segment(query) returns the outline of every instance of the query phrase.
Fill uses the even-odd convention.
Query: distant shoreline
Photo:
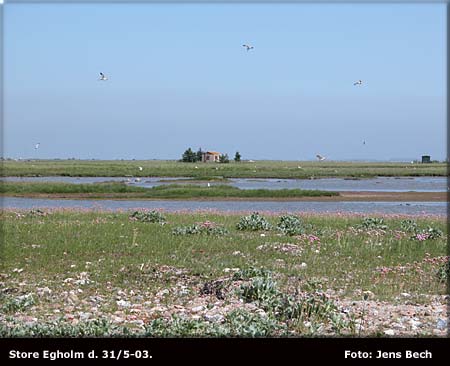
[[[147,178],[152,177],[169,178],[190,178],[203,181],[214,180],[222,180],[230,178],[277,179],[310,179],[331,178],[360,179],[382,177],[429,177],[448,176],[448,163],[422,163],[360,162],[316,161],[248,161],[224,163],[185,163],[177,161],[145,160],[137,161],[106,161],[56,160],[52,161],[44,160],[35,160],[31,161],[2,161],[1,177],[36,177],[55,176],[78,177],[114,177]]]

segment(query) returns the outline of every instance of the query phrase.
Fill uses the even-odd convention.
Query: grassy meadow
[[[239,178],[301,178],[341,177],[354,178],[368,178],[378,176],[448,176],[447,164],[443,163],[422,164],[418,163],[361,162],[305,161],[244,161],[237,163],[233,161],[227,164],[211,163],[184,163],[173,160],[134,160],[130,161],[116,160],[105,161],[95,160],[41,160],[21,161],[7,160],[2,162],[2,176],[122,176],[145,177],[191,177],[196,179]]]
[[[98,335],[163,336],[339,336],[384,336],[398,309],[413,304],[423,306],[444,296],[449,272],[446,248],[446,223],[444,218],[387,216],[323,215],[226,214],[210,211],[168,213],[156,211],[114,212],[63,210],[44,211],[40,210],[23,211],[3,210],[2,243],[0,329],[0,336],[94,336]],[[435,335],[436,314],[432,312],[420,319],[422,326],[418,328],[407,324],[403,334],[424,336]]]

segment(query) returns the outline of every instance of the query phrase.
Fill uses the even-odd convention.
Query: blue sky
[[[415,159],[426,153],[439,160],[446,157],[446,6],[442,4],[316,4],[5,4],[4,9],[4,155],[8,157],[127,159],[178,159],[187,147],[224,152],[232,156],[239,150],[244,159],[268,159],[313,160],[317,152],[333,160],[362,159]],[[97,81],[100,71],[110,78],[105,82]],[[241,46],[246,42],[256,47],[248,52]],[[365,82],[360,88],[352,85],[358,78]],[[42,143],[36,152],[33,146],[38,142]]]

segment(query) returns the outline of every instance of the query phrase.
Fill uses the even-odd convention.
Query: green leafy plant
[[[294,215],[284,215],[279,218],[279,222],[277,225],[277,229],[286,235],[290,235],[290,236],[303,234],[305,231],[304,225],[301,219],[298,217]]]
[[[233,274],[232,280],[234,281],[243,280],[248,280],[255,277],[270,277],[272,273],[268,270],[263,268],[259,268],[249,267],[250,268],[241,269]]]
[[[406,220],[402,220],[400,224],[401,225],[401,229],[407,232],[415,232],[418,230],[418,226],[415,220],[407,219]]]
[[[203,234],[219,236],[228,235],[229,233],[228,229],[213,222],[207,221],[201,223],[191,224],[193,225],[181,226],[175,227],[172,231],[172,235],[184,235]]]
[[[251,337],[261,337],[274,336],[283,332],[287,326],[278,323],[275,319],[258,315],[242,309],[236,309],[225,315],[221,323],[207,321],[199,319],[195,320],[185,318],[175,315],[170,319],[157,318],[145,326],[144,336],[149,337]]]
[[[252,313],[242,309],[236,309],[226,315],[224,324],[228,330],[228,334],[231,336],[248,337],[266,337],[279,335],[286,332],[286,325],[280,324],[274,319],[271,317],[265,317],[258,314]]]
[[[143,222],[160,223],[164,223],[166,220],[165,216],[159,212],[154,210],[153,210],[149,212],[145,211],[136,211],[131,214],[129,218],[132,220],[137,221]]]
[[[321,322],[326,322],[331,323],[333,327],[338,333],[345,329],[354,329],[354,324],[344,319],[333,301],[321,291],[316,291],[309,293],[303,293],[297,296],[286,294],[282,292],[277,288],[277,284],[273,279],[270,274],[263,277],[253,277],[250,283],[241,285],[238,293],[245,302],[255,302],[265,310],[270,318],[276,319],[279,321],[288,321],[295,320],[299,323],[306,321],[314,323]]]
[[[427,229],[426,229],[422,231],[428,235],[428,239],[435,239],[439,238],[443,236],[443,232],[439,229],[435,228],[429,226]]]
[[[429,240],[433,240],[439,238],[443,236],[443,232],[439,229],[435,228],[433,228],[429,226],[427,229],[417,230],[413,236],[412,235],[411,239],[421,241]]]
[[[240,220],[236,226],[238,230],[249,230],[254,231],[263,230],[267,231],[271,229],[272,227],[270,223],[262,216],[259,213],[255,212],[248,216],[242,217],[241,216]]]
[[[33,209],[29,211],[27,215],[30,216],[46,216],[49,214],[39,209]]]
[[[449,281],[450,277],[450,259],[449,259],[439,267],[436,271],[436,276],[439,282],[445,283]]]
[[[13,298],[9,298],[2,300],[3,304],[1,307],[1,311],[5,313],[10,313],[20,311],[22,311],[31,306],[35,304],[36,302],[32,294],[28,294]]]
[[[68,337],[72,338],[87,337],[123,336],[130,335],[130,331],[125,327],[118,326],[105,319],[96,319],[79,323],[74,325],[68,323],[61,319],[53,322],[37,323],[29,325],[17,324],[12,324],[15,326],[7,326],[4,324],[0,324],[0,337]]]
[[[384,219],[382,218],[373,218],[367,217],[362,220],[362,221],[360,225],[357,226],[364,229],[374,229],[387,230],[388,226],[384,224]]]
[[[216,336],[222,336],[226,334],[226,330],[219,325],[198,319],[197,320],[184,318],[174,314],[171,319],[167,320],[162,318],[155,319],[145,326],[144,336],[151,337],[183,337]]]
[[[241,297],[244,301],[249,302],[258,301],[263,303],[267,303],[271,301],[271,299],[278,295],[277,284],[269,275],[265,277],[257,277],[253,278],[250,284],[245,284],[241,285],[240,290]]]

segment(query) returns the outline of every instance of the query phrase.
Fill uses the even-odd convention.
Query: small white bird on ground
[[[249,45],[245,44],[242,46],[245,47],[247,51],[252,50],[250,49],[254,49],[254,46]]]
[[[101,71],[100,74],[100,78],[97,80],[104,81],[108,80],[108,79],[105,74],[104,75]]]
[[[211,186],[210,183],[207,183],[207,187],[210,187]]]
[[[353,83],[354,86],[358,85],[362,85],[362,80],[359,80]]]
[[[139,170],[142,171],[144,169],[140,166],[139,165]]]
[[[316,155],[316,156],[319,161],[322,161],[326,159],[326,157],[322,156],[319,154]]]

